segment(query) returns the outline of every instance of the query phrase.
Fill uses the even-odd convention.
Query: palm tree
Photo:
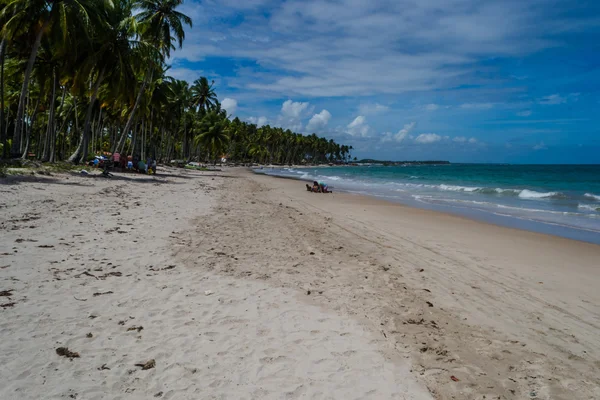
[[[131,87],[130,83],[134,78],[132,66],[135,60],[149,52],[149,47],[146,43],[135,40],[135,36],[137,32],[137,22],[132,15],[133,3],[129,0],[120,0],[115,2],[113,7],[105,9],[105,23],[102,30],[97,33],[94,42],[95,47],[81,64],[78,69],[78,75],[85,77],[94,82],[92,88],[84,123],[84,128],[79,141],[79,145],[75,151],[69,158],[69,162],[86,162],[91,129],[91,120],[94,109],[98,106],[96,102],[101,85],[107,77],[112,87],[127,89]]]
[[[55,1],[43,0],[7,0],[7,4],[0,13],[0,19],[5,22],[1,32],[4,37],[13,37],[23,33],[27,30],[35,31],[35,37],[31,46],[31,52],[25,69],[23,83],[19,100],[13,136],[12,153],[17,153],[21,146],[20,137],[23,124],[25,104],[30,82],[31,74],[41,42],[43,36],[53,30],[60,34],[55,35],[64,43],[72,42],[74,34],[79,33],[78,26],[85,35],[76,39],[80,42],[83,40],[96,16],[100,15],[98,8],[103,2],[99,0],[59,0]]]
[[[213,88],[214,82],[213,80],[209,86],[208,81],[206,77],[202,77],[196,80],[195,80],[191,88],[192,92],[192,101],[194,106],[200,110],[209,111],[215,109],[216,105],[218,102],[216,94]]]
[[[197,130],[199,133],[194,140],[195,144],[204,146],[208,151],[209,158],[216,164],[217,160],[223,153],[229,141],[229,121],[224,112],[211,111],[201,120],[197,123]]]
[[[176,8],[182,4],[184,0],[137,0],[135,6],[142,10],[136,17],[140,24],[140,35],[143,41],[149,43],[152,47],[158,51],[158,61],[156,57],[150,57],[146,60],[150,64],[143,80],[134,105],[124,130],[120,141],[116,148],[118,150],[123,146],[126,135],[128,135],[135,113],[148,82],[152,80],[152,75],[158,64],[166,57],[170,57],[170,51],[176,47],[172,44],[176,41],[181,49],[185,37],[185,33],[183,27],[183,23],[192,27],[192,20],[184,14],[176,11]]]

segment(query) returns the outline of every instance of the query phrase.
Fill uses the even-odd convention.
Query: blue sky
[[[187,0],[180,9],[194,19],[194,28],[188,28],[184,48],[173,53],[171,75],[191,82],[201,75],[215,80],[217,93],[227,111],[243,120],[287,128],[303,133],[316,133],[355,147],[355,156],[385,159],[445,159],[455,162],[571,163],[600,163],[600,0],[525,0],[482,1],[468,0],[397,0],[391,1],[325,0],[247,0],[195,1]]]

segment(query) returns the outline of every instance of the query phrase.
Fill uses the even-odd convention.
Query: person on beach
[[[321,192],[321,188],[318,182],[316,181],[314,181],[313,184],[312,191],[316,193],[320,193]]]

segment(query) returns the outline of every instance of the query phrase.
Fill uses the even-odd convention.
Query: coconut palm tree
[[[199,110],[209,111],[215,109],[216,105],[218,101],[217,96],[213,87],[215,82],[213,81],[209,85],[207,77],[202,77],[194,81],[191,89],[192,93],[192,101],[194,106]]]
[[[220,112],[212,111],[207,113],[202,120],[198,121],[196,129],[198,133],[194,140],[196,145],[201,145],[208,150],[208,156],[216,164],[217,160],[223,153],[229,142],[229,122],[224,111]]]

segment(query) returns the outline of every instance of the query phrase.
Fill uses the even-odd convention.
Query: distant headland
[[[370,159],[364,159],[354,162],[357,164],[379,164],[385,166],[413,165],[447,165],[451,163],[448,161],[433,160],[421,161],[386,161]]]

